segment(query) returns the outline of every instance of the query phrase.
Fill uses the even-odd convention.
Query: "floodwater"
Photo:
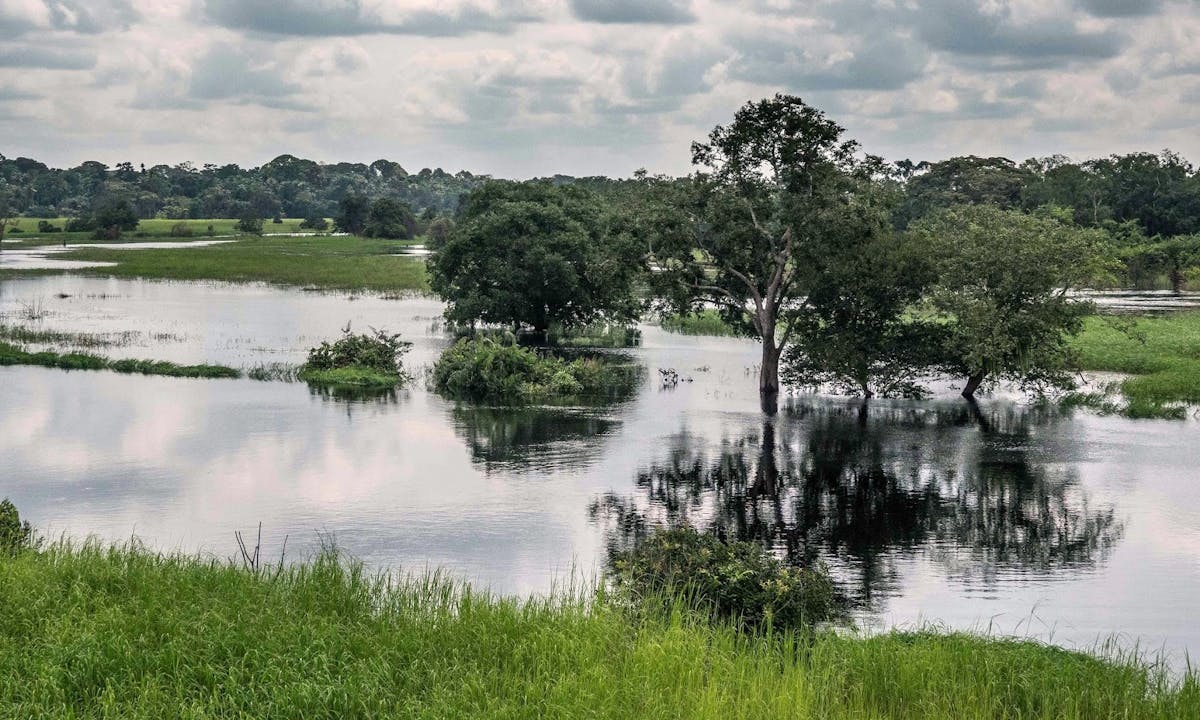
[[[120,541],[136,535],[155,548],[234,554],[234,530],[251,531],[262,522],[265,553],[303,559],[326,538],[374,567],[443,568],[502,592],[541,592],[573,570],[592,576],[607,555],[656,524],[688,524],[766,543],[787,558],[827,563],[860,607],[859,622],[873,628],[926,623],[1036,637],[1084,649],[1115,635],[1125,645],[1165,651],[1177,666],[1200,653],[1200,454],[1197,422],[1139,421],[1043,409],[1000,396],[971,408],[948,392],[930,401],[855,401],[796,394],[769,423],[757,411],[754,343],[738,339],[686,337],[645,326],[642,347],[624,351],[647,368],[640,390],[626,402],[599,408],[489,408],[449,402],[425,390],[419,378],[445,344],[437,301],[312,293],[251,285],[155,282],[57,276],[0,282],[0,323],[91,335],[92,351],[112,356],[218,363],[247,368],[271,362],[302,362],[306,349],[350,326],[400,331],[415,344],[405,363],[419,376],[413,388],[372,399],[346,400],[280,381],[170,379],[25,367],[0,368],[0,491],[46,533]],[[657,369],[674,367],[685,381],[664,389]]]
[[[91,243],[73,243],[69,245],[49,245],[6,247],[0,254],[0,269],[31,270],[73,270],[110,267],[116,264],[111,262],[66,260],[54,257],[59,254],[82,248],[100,248],[116,250],[155,249],[176,249],[192,247],[204,247],[232,242],[231,240],[198,240],[194,241],[163,242]]]

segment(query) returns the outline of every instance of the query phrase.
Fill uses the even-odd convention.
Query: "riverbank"
[[[523,601],[484,594],[436,575],[390,580],[369,576],[358,566],[328,554],[281,571],[254,572],[217,561],[130,548],[57,547],[0,558],[0,677],[0,715],[19,717],[441,717],[752,718],[775,717],[960,719],[965,718],[1179,718],[1200,716],[1200,681],[1194,676],[1173,682],[1157,669],[1134,661],[1111,662],[1034,643],[930,632],[888,634],[870,638],[822,633],[811,639],[749,637],[681,613],[637,619],[594,596]]]
[[[232,242],[200,247],[134,249],[117,247],[90,247],[65,250],[54,255],[54,260],[112,264],[102,267],[76,269],[72,272],[112,277],[181,280],[211,280],[235,282],[265,282],[280,285],[325,290],[369,291],[387,293],[422,291],[429,287],[422,258],[400,255],[409,242],[342,236],[294,237],[243,236]],[[0,270],[0,277],[28,274],[43,274],[47,271]]]

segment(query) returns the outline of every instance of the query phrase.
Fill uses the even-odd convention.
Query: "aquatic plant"
[[[406,383],[410,379],[402,364],[402,358],[411,348],[411,343],[401,340],[400,334],[391,334],[381,330],[371,329],[371,333],[353,334],[348,324],[343,330],[342,337],[333,342],[322,342],[320,346],[310,350],[307,361],[299,370],[297,377],[305,382],[334,385],[371,386],[390,387]]]

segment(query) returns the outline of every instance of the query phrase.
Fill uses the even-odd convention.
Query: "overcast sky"
[[[676,174],[688,171],[689,145],[748,101],[788,91],[823,109],[871,152],[893,159],[937,159],[960,154],[1002,154],[1016,159],[1058,153],[1079,157],[1170,147],[1200,162],[1200,0],[0,0],[0,152],[69,167],[85,160],[260,164],[283,152],[323,161],[393,159],[412,171],[428,166],[514,177],[559,173],[627,175],[639,167]]]

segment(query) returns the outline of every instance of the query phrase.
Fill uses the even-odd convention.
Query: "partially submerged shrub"
[[[403,368],[401,357],[411,349],[411,343],[401,340],[399,334],[391,334],[381,330],[372,329],[370,333],[353,334],[348,326],[343,331],[343,336],[333,343],[324,342],[319,346],[310,350],[307,361],[298,374],[300,379],[310,382],[333,384],[393,386],[407,381],[408,377]]]
[[[626,368],[621,368],[594,358],[567,360],[513,344],[504,344],[489,338],[460,339],[444,352],[432,369],[432,383],[435,390],[447,396],[465,400],[509,403],[602,396],[611,397],[637,378]]]
[[[33,545],[33,532],[29,521],[21,521],[18,510],[10,500],[6,498],[0,502],[0,555],[6,554],[10,555]]]
[[[192,237],[194,233],[191,227],[186,222],[180,222],[173,224],[169,231],[169,235],[172,237]]]
[[[748,630],[774,629],[781,630],[811,629],[814,625],[840,619],[845,616],[845,605],[825,568],[798,568],[787,565],[756,543],[736,541],[727,542],[711,534],[703,534],[691,528],[658,531],[642,540],[630,550],[615,553],[611,561],[611,577],[617,589],[627,593],[635,603],[654,602],[663,598],[682,597],[695,602],[718,618],[733,620]]]

